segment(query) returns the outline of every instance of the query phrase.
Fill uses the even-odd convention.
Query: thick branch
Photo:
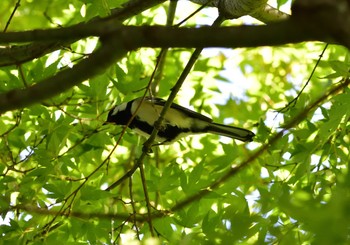
[[[307,41],[320,41],[335,42],[331,36],[316,22],[311,21],[306,18],[291,18],[285,21],[273,23],[269,25],[255,26],[246,26],[220,27],[182,28],[158,26],[118,26],[111,22],[106,22],[100,25],[84,25],[58,29],[29,31],[27,32],[7,33],[0,34],[0,43],[9,41],[16,42],[22,41],[25,42],[39,40],[66,40],[71,37],[78,38],[82,38],[90,36],[107,36],[113,34],[118,36],[128,46],[133,48],[140,47],[252,47],[269,45],[270,46]]]
[[[130,50],[141,47],[226,47],[230,48],[243,47],[271,46],[306,41],[321,41],[331,43],[338,43],[350,48],[350,34],[349,30],[350,22],[349,6],[346,5],[345,10],[330,6],[319,6],[314,9],[300,5],[296,5],[296,14],[287,20],[260,26],[246,26],[214,28],[210,27],[194,28],[173,28],[157,26],[143,26],[139,27],[131,26],[117,26],[111,21],[103,22],[103,28],[99,25],[81,25],[82,28],[63,28],[56,30],[0,34],[0,39],[11,37],[16,42],[20,37],[26,40],[33,38],[40,38],[64,40],[75,31],[75,35],[80,37],[87,36],[99,36],[106,42],[101,49],[71,69],[60,72],[53,77],[45,80],[27,89],[10,91],[0,95],[0,113],[5,111],[24,107],[30,104],[41,101],[58,94],[68,89],[84,80],[94,76],[120,58]],[[118,44],[123,48],[123,50],[118,49]],[[112,36],[113,42],[110,41]]]
[[[0,64],[8,64],[12,62],[19,63],[34,57],[61,47],[62,44],[69,43],[84,37],[109,35],[111,33],[119,31],[125,33],[126,40],[134,44],[139,40],[130,40],[133,38],[141,36],[143,41],[147,44],[139,42],[137,46],[162,47],[203,47],[215,46],[230,47],[231,40],[225,41],[227,34],[218,30],[202,28],[203,32],[207,32],[208,35],[202,34],[200,38],[191,35],[189,31],[196,35],[202,32],[192,29],[176,29],[162,30],[161,27],[141,27],[137,30],[133,27],[119,27],[114,18],[108,18],[106,19],[101,19],[88,23],[82,23],[71,27],[47,30],[37,30],[24,32],[10,33],[4,33],[0,34],[0,43],[41,42],[39,45],[48,45],[43,51],[26,46],[24,48],[30,52],[23,52],[17,59],[18,52],[7,53],[2,49],[2,57],[0,60]],[[295,10],[291,18],[279,23],[272,23],[267,27],[239,27],[233,28],[229,33],[236,34],[235,39],[247,40],[247,38],[253,41],[259,38],[266,40],[261,45],[276,45],[291,42],[308,41],[312,40],[329,41],[335,41],[349,47],[349,39],[350,13],[349,6],[345,3],[342,9],[338,8],[339,2],[325,6],[321,5],[310,8],[296,5]],[[256,46],[256,43],[250,44],[248,39],[248,44],[242,46]],[[53,43],[44,44],[44,41],[56,41]],[[153,32],[164,36],[155,37]],[[199,43],[199,39],[206,38]],[[233,43],[232,46],[241,46]],[[126,17],[124,12],[121,17]],[[163,42],[168,42],[168,46]],[[242,33],[246,38],[242,37]],[[181,35],[181,39],[177,38]],[[286,40],[290,37],[290,41]],[[152,3],[157,2],[153,0]]]
[[[141,27],[117,25],[113,19],[105,19],[91,23],[81,24],[66,28],[43,30],[37,30],[24,32],[0,33],[0,43],[17,42],[48,41],[69,41],[91,36],[98,36],[119,35],[124,44],[133,48],[138,47],[248,47],[268,45],[276,45],[306,41],[314,41],[314,40],[340,43],[350,48],[350,34],[349,30],[350,22],[350,7],[345,0],[339,0],[342,2],[341,9],[339,3],[331,3],[314,5],[314,8],[296,3],[293,9],[293,16],[283,21],[271,23],[265,26],[246,26],[219,28],[206,27],[198,28],[177,28],[154,26],[141,26]]]
[[[133,47],[222,47],[232,48],[243,47],[273,46],[291,43],[297,43],[305,41],[319,41],[337,43],[337,40],[322,29],[312,25],[303,25],[297,20],[289,20],[287,21],[273,24],[266,26],[249,26],[227,27],[213,28],[209,27],[195,28],[178,28],[156,27],[126,27],[121,33],[121,38],[123,42]]]

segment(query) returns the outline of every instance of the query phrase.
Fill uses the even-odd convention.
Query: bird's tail
[[[207,128],[208,132],[211,133],[218,134],[224,136],[225,136],[239,140],[246,142],[250,142],[255,135],[254,133],[248,130],[242,128],[231,126],[224,125],[215,123],[211,123]]]

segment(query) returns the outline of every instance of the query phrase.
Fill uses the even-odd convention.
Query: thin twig
[[[192,13],[181,21],[174,26],[178,27],[180,26],[195,15],[203,9],[207,7],[212,1],[213,3],[213,0],[208,0],[207,2],[202,5]]]
[[[18,0],[9,18],[3,31],[4,32],[6,32],[14,15],[17,10],[20,6],[20,1],[22,0]]]
[[[168,50],[168,48],[162,48],[157,58],[157,61],[154,73],[154,80],[152,84],[150,92],[151,92],[151,96],[155,96],[156,95],[158,91],[157,92],[158,85],[162,79],[165,62]],[[171,0],[169,6],[167,15],[167,19],[166,26],[172,26],[174,21],[177,4],[177,0]]]
[[[303,92],[306,87],[307,87],[310,82],[313,75],[321,60],[329,44],[326,44],[319,57],[319,58],[316,63],[307,81],[303,87],[299,92],[297,96],[292,100],[283,108],[279,110],[278,109],[278,113],[284,112],[288,110],[290,106],[294,107],[297,101]]]
[[[289,122],[283,127],[283,130],[271,137],[269,141],[260,147],[257,151],[236,167],[231,169],[219,179],[214,182],[206,188],[191,196],[179,202],[168,211],[158,212],[152,215],[152,219],[163,217],[163,216],[181,209],[185,207],[189,204],[209,194],[213,190],[217,188],[228,179],[236,175],[238,172],[246,167],[259,157],[281,138],[284,134],[287,131],[302,121],[308,114],[311,111],[324,102],[328,97],[337,93],[348,86],[349,86],[350,82],[349,77],[341,83],[322,96],[321,96],[297,115]],[[40,208],[36,207],[26,206],[18,206],[14,207],[11,207],[11,209],[20,209],[35,213],[47,215],[48,214],[58,216],[67,216],[67,214],[55,211]],[[87,218],[94,217],[107,218],[111,217],[118,219],[125,219],[131,217],[124,214],[115,215],[111,214],[86,214],[75,212],[71,212],[70,216]],[[135,219],[139,221],[144,221],[149,218],[143,215],[139,215],[137,218],[135,215]]]
[[[137,238],[138,240],[142,240],[140,238],[140,233],[139,229],[137,225],[136,214],[137,214],[135,204],[133,198],[133,190],[132,179],[130,176],[129,181],[129,196],[131,201],[130,201],[133,213],[133,218],[132,216],[133,222],[133,228],[135,229]]]
[[[286,124],[281,131],[273,136],[267,143],[262,146],[253,154],[247,159],[239,165],[231,169],[219,179],[214,182],[206,188],[191,196],[181,201],[169,211],[174,212],[183,208],[189,204],[209,194],[212,190],[217,188],[228,179],[234,176],[241,170],[246,167],[250,164],[260,156],[267,150],[271,148],[271,145],[275,144],[283,135],[283,134],[294,126],[301,122],[308,114],[308,113],[314,109],[330,96],[337,93],[341,90],[347,87],[350,83],[350,79],[345,79],[341,84],[335,87],[325,94],[319,98],[302,111],[292,120]]]
[[[204,48],[197,48],[193,53],[190,59],[184,69],[175,85],[171,90],[171,93],[168,98],[162,110],[158,119],[155,123],[153,131],[148,140],[144,143],[143,152],[144,154],[148,153],[152,146],[156,136],[157,135],[167,110],[169,109],[172,103],[184,82],[203,49]],[[215,27],[219,26],[225,19],[221,16],[218,16],[218,17],[214,22],[212,26]]]
[[[142,183],[145,199],[147,210],[147,221],[149,225],[150,233],[151,231],[151,236],[154,237],[154,229],[152,221],[151,210],[151,206],[149,197],[147,187],[145,175],[143,164],[140,164],[139,169],[140,169],[140,173],[142,181]]]
[[[185,79],[189,73],[202,50],[202,48],[197,48],[192,55],[186,66],[175,85],[172,89],[172,91],[163,109],[160,114],[160,116],[156,123],[157,125],[161,124],[161,123],[166,112],[170,106],[176,95],[180,89]],[[140,165],[143,161],[143,160],[149,152],[154,141],[155,137],[158,132],[157,126],[155,127],[151,135],[148,140],[144,143],[143,152],[132,169],[131,169],[123,176],[117,181],[104,190],[109,191],[117,186],[132,175]],[[220,15],[214,22],[213,26],[217,26],[221,24],[224,20]],[[128,126],[133,119],[142,103],[142,101],[137,108],[133,116],[129,121]],[[149,88],[150,82],[147,87]]]

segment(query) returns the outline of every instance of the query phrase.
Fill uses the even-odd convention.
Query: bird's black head
[[[108,115],[106,123],[113,123],[119,125],[126,125],[132,115],[131,110],[131,105],[128,104],[130,103],[123,103],[111,109]]]

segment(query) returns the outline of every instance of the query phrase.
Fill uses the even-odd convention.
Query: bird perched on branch
[[[246,129],[214,123],[211,118],[210,118],[174,103],[173,103],[166,113],[164,119],[155,140],[161,144],[170,144],[176,141],[180,138],[190,135],[204,133],[212,133],[246,142],[252,141],[252,139],[255,135],[254,133]],[[159,98],[145,97],[144,100],[140,97],[131,101],[115,106],[109,113],[106,123],[113,123],[119,125],[127,125],[130,119],[134,116],[128,127],[134,130],[138,133],[146,137],[149,137],[153,130],[155,122],[157,121],[164,106],[166,101]],[[135,116],[135,113],[137,107],[138,109]]]

